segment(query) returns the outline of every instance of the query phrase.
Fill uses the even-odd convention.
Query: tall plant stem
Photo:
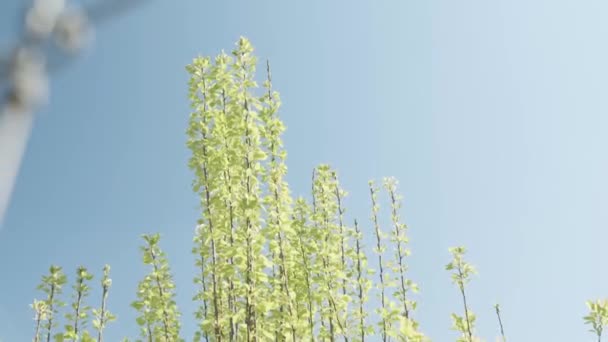
[[[207,290],[206,286],[205,267],[205,258],[201,254],[200,259],[201,257],[200,263],[201,281],[202,293],[205,294]],[[207,319],[206,318],[208,314],[208,304],[207,299],[203,298],[203,319]],[[209,338],[207,331],[203,331],[203,336],[206,342],[210,339]]]
[[[207,147],[203,143],[202,153],[205,161],[202,166],[204,185],[205,205],[207,213],[207,222],[211,238],[210,239],[212,263],[212,284],[214,315],[214,326],[215,338],[217,342],[221,342],[223,338],[220,323],[220,308],[221,304],[218,292],[218,286],[219,286],[216,272],[217,260],[217,253],[215,243],[214,226],[212,218],[211,205],[211,196],[210,191],[207,185],[210,184],[208,170],[206,161],[208,157]],[[203,77],[203,93],[204,111],[208,111],[207,103],[206,82]],[[202,136],[203,141],[207,140],[204,132]],[[206,124],[206,120],[203,119],[203,123]]]
[[[470,321],[469,316],[469,312],[468,308],[466,295],[464,286],[464,282],[461,280],[459,283],[459,287],[463,300],[464,309],[465,313],[465,318],[467,326],[467,330],[468,338],[469,342],[473,342],[473,340]],[[463,275],[461,267],[459,265],[458,270],[458,272],[460,279],[463,279]]]
[[[150,323],[151,322],[147,322],[147,328],[148,338],[148,342],[153,342],[153,338],[152,327]]]
[[[371,201],[372,199],[372,220],[373,220],[377,244],[376,244],[378,256],[379,273],[381,292],[381,307],[384,314],[385,309],[386,311],[385,285],[384,280],[384,272],[382,259],[381,238],[380,230],[377,213],[378,207],[376,201],[376,195],[374,187],[372,182],[369,183]],[[382,317],[382,338],[383,342],[387,342],[387,327],[386,320],[383,314]]]
[[[47,324],[47,335],[46,342],[50,342],[51,340],[51,334],[53,318],[54,300],[55,291],[56,287],[55,284],[51,284],[50,294],[48,298],[49,312],[49,316]]]
[[[357,235],[356,242],[357,264],[357,278],[358,290],[359,304],[360,332],[361,342],[365,342],[365,327],[364,323],[363,302],[364,301],[363,294],[363,290],[362,277],[363,279],[362,270],[361,255],[360,236],[360,232],[356,218],[354,221],[355,231]]]
[[[315,191],[316,173],[316,169],[313,169],[312,174],[311,188],[312,202],[312,209],[313,217],[316,215],[317,211],[317,200]],[[325,329],[326,324],[325,321],[325,316],[322,311],[322,308],[320,308],[319,315],[320,320],[321,328]],[[321,276],[321,273],[317,275]]]
[[[280,203],[281,199],[280,192],[282,188],[281,181],[278,177],[271,176],[271,180],[274,184],[274,192],[273,192],[275,207],[276,222],[275,222],[277,230],[276,236],[279,241],[279,257],[280,261],[279,270],[279,275],[281,279],[283,291],[288,299],[288,312],[291,320],[290,324],[292,337],[292,341],[296,342],[296,330],[293,320],[294,322],[293,304],[290,291],[289,282],[289,277],[286,268],[286,261],[284,247],[284,239],[282,230],[281,211],[281,207]],[[269,61],[267,60],[266,64],[267,68],[268,92],[268,99],[271,104],[274,101],[271,90],[272,85],[272,81]],[[270,148],[271,154],[271,165],[276,165],[278,157],[276,154],[276,147],[272,141]],[[283,310],[282,305],[280,310]]]
[[[305,229],[303,227],[306,221],[303,213],[300,213],[299,219],[302,226],[298,228],[297,234],[300,254],[302,265],[304,269],[304,275],[305,279],[308,313],[308,326],[310,334],[311,342],[315,342],[314,335],[314,310],[312,290],[311,279],[311,273],[309,265],[309,261],[310,261],[306,252],[303,238]],[[295,221],[295,216],[293,218]]]
[[[35,331],[34,342],[39,342],[40,338],[39,333],[40,333],[40,329],[42,313],[41,312],[37,312],[36,315],[36,327]]]
[[[332,172],[333,181],[335,182],[335,196],[337,201],[338,211],[339,224],[340,242],[341,264],[342,270],[346,273],[347,265],[345,253],[345,229],[343,221],[344,211],[342,204],[342,197],[336,172]],[[342,295],[346,297],[347,289],[347,281],[345,276],[342,280]],[[349,340],[347,335],[348,329],[346,325],[348,320],[345,320],[344,327],[340,327],[344,333],[344,341],[348,342]],[[348,307],[344,310],[348,313]]]
[[[389,185],[388,189],[391,201],[392,218],[394,227],[394,232],[397,245],[397,258],[399,267],[399,271],[401,291],[401,297],[402,303],[404,310],[404,316],[409,319],[409,311],[407,303],[406,295],[405,272],[403,260],[404,256],[403,243],[399,238],[401,233],[401,229],[398,219],[397,205],[398,207],[395,191],[393,187]]]
[[[103,328],[105,324],[106,306],[107,299],[108,293],[109,288],[108,288],[107,284],[102,284],[102,292],[101,309],[99,319],[100,323],[100,327],[98,331],[98,335],[97,340],[98,342],[102,342],[103,340]]]
[[[341,247],[340,245],[341,253],[341,259],[342,267],[345,271],[346,267],[345,249],[344,230],[343,217],[344,213],[342,205],[342,200],[338,180],[336,173],[335,172],[332,174],[335,185],[335,195],[337,200],[338,208],[339,220],[339,224],[341,240]],[[342,281],[342,291],[343,295],[346,295],[346,277]]]
[[[230,333],[229,338],[231,342],[237,339],[238,329],[235,324],[233,316],[237,312],[233,278],[230,276],[229,283],[229,288],[230,292],[228,296],[229,308],[232,314],[230,317]],[[226,202],[229,210],[229,220],[230,226],[229,243],[231,250],[234,246],[234,235],[235,231],[234,214],[234,207],[231,199],[229,197]],[[233,194],[232,183],[232,177],[229,168],[224,168],[224,174],[225,180],[228,187],[228,194]],[[226,98],[225,89],[222,89],[222,111],[225,119],[227,115],[226,108]],[[227,260],[232,268],[234,265],[234,260],[232,256]],[[228,144],[225,139],[224,146],[228,152]]]
[[[82,290],[82,286],[84,281],[84,279],[79,273],[79,276],[77,280],[77,299],[75,309],[74,321],[73,325],[74,333],[76,337],[77,340],[78,338],[78,332],[79,324],[78,326],[80,315],[81,303],[83,294]]]
[[[161,280],[159,276],[159,271],[157,261],[157,255],[154,253],[153,246],[150,246],[150,253],[153,263],[153,267],[156,275],[155,277],[157,288],[158,289],[161,302],[163,318],[163,328],[165,336],[166,341],[170,341],[169,330],[169,319],[168,314],[166,310],[165,299],[164,301],[165,294],[164,296],[164,291]]]
[[[247,265],[246,276],[246,282],[248,289],[248,293],[246,301],[247,341],[257,341],[257,328],[255,303],[253,301],[253,296],[255,288],[255,280],[253,276],[253,228],[251,218],[247,214],[246,223],[246,261]],[[245,90],[244,89],[245,97],[244,101],[245,121],[246,128],[245,133],[245,140],[248,148],[251,149],[252,147],[251,139],[249,135],[249,108]],[[252,190],[251,177],[247,172],[246,181],[246,187],[247,195],[251,195]],[[251,161],[247,152],[245,155],[245,162],[246,170],[251,170],[252,168]]]
[[[496,304],[495,307],[495,309],[497,317],[499,323],[500,331],[502,339],[502,342],[506,342],[506,339],[503,327],[503,325],[500,312],[500,308],[498,304]]]
[[[329,259],[327,255],[323,255],[322,257],[324,278],[326,285],[328,293],[326,299],[329,306],[330,312],[329,317],[330,337],[330,341],[335,342],[335,338],[334,315],[338,322],[339,325],[339,319],[335,304],[332,295],[333,289],[331,285],[332,283],[332,278],[328,272],[329,268]],[[330,224],[330,219],[327,210],[322,210],[324,231],[325,231],[325,239],[324,248],[329,250],[329,239],[331,235]],[[321,206],[322,209],[327,206],[327,202],[322,200],[325,193],[322,185],[319,188],[322,201]],[[327,180],[321,177],[322,181],[326,181]]]

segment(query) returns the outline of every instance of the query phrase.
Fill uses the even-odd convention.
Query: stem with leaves
[[[346,272],[341,261],[341,246],[342,236],[340,232],[340,228],[336,223],[338,216],[338,202],[335,195],[336,182],[334,176],[334,172],[326,163],[316,167],[316,176],[314,184],[314,193],[317,209],[313,216],[315,225],[320,234],[319,245],[319,257],[321,272],[321,292],[327,307],[321,310],[326,313],[326,318],[329,323],[329,332],[328,336],[331,341],[335,341],[336,336],[348,337],[348,332],[346,328],[346,318],[345,314],[350,297],[340,293],[339,288],[342,281],[346,276]]]
[[[247,292],[245,300],[246,304],[245,316],[247,340],[257,342],[260,336],[265,334],[266,327],[259,325],[265,321],[257,318],[263,316],[267,313],[260,304],[264,302],[263,295],[264,290],[260,283],[265,280],[263,269],[264,260],[261,255],[262,249],[265,241],[260,233],[261,226],[260,215],[262,208],[259,181],[262,176],[261,169],[261,161],[266,158],[260,142],[260,126],[258,114],[254,109],[259,106],[259,102],[249,94],[249,88],[255,86],[252,76],[255,72],[256,59],[252,54],[253,48],[247,39],[241,38],[237,44],[237,48],[232,52],[235,57],[233,69],[239,82],[238,85],[239,91],[234,94],[236,102],[241,104],[242,121],[240,127],[243,140],[242,148],[243,172],[242,178],[244,187],[243,200],[239,202],[238,212],[243,221],[246,259],[245,280],[245,285]]]
[[[67,321],[71,323],[65,326],[66,331],[63,338],[67,340],[76,341],[80,339],[80,328],[86,326],[86,321],[90,307],[83,304],[83,300],[89,295],[90,289],[86,282],[91,280],[93,277],[84,266],[78,266],[76,273],[76,281],[73,287],[74,293],[74,300],[71,305],[72,307],[73,313],[67,313],[65,316]],[[83,332],[88,336],[84,339],[90,339],[87,331]]]
[[[401,220],[399,213],[401,206],[402,197],[397,192],[397,187],[398,183],[395,178],[389,177],[384,179],[383,184],[389,196],[391,211],[391,221],[393,226],[392,241],[396,247],[395,257],[397,262],[393,264],[392,271],[396,275],[395,280],[399,287],[395,293],[395,297],[402,306],[401,317],[399,320],[400,328],[399,338],[405,341],[416,341],[425,339],[424,335],[418,331],[418,323],[411,318],[411,313],[416,307],[416,302],[408,298],[408,292],[414,293],[418,292],[418,286],[411,280],[406,278],[406,272],[408,268],[405,262],[405,258],[410,255],[410,251],[406,247],[410,240],[406,234],[407,226]]]
[[[319,226],[317,217],[319,212],[318,208],[317,191],[317,170],[316,168],[312,170],[311,185],[312,189],[311,191],[312,201],[311,222],[312,230],[314,234],[311,241],[314,247],[314,251],[310,257],[312,266],[314,270],[314,275],[313,282],[316,292],[315,301],[318,308],[318,314],[320,323],[319,334],[319,338],[323,340],[331,336],[326,327],[327,313],[327,308],[329,305],[325,301],[325,296],[323,295],[324,287],[322,284],[324,280],[324,259],[321,254],[324,238],[323,230]],[[330,330],[333,330],[333,324],[330,324]]]
[[[358,319],[359,319],[358,326],[360,342],[365,342],[366,333],[369,329],[366,323],[367,314],[364,310],[364,306],[368,299],[368,292],[371,287],[371,283],[368,277],[369,275],[369,270],[367,266],[367,258],[363,250],[362,241],[362,236],[357,219],[354,220],[355,236],[356,269],[357,285]]]
[[[381,320],[380,324],[382,331],[381,333],[383,342],[387,342],[388,337],[387,332],[389,328],[386,316],[386,307],[385,284],[384,276],[383,253],[385,250],[381,243],[383,236],[380,227],[378,219],[379,206],[377,202],[377,190],[373,181],[370,180],[368,184],[370,191],[370,195],[372,203],[372,221],[374,226],[374,230],[376,238],[376,247],[374,250],[378,257],[379,277],[380,282],[379,285],[381,293],[381,305],[380,312]]]
[[[586,303],[589,310],[589,312],[584,318],[585,324],[591,325],[590,331],[596,335],[598,342],[601,342],[601,339],[604,328],[608,326],[608,300],[598,300],[594,301],[589,301]]]
[[[178,342],[180,326],[179,320],[180,314],[174,299],[175,295],[174,292],[175,286],[173,282],[168,263],[164,253],[158,245],[160,238],[159,234],[142,236],[146,244],[141,249],[143,256],[143,263],[152,266],[152,272],[148,274],[140,284],[140,291],[137,293],[140,300],[133,303],[132,306],[142,313],[138,322],[142,327],[145,322],[146,333],[149,339],[170,342]]]
[[[45,302],[47,309],[47,317],[45,326],[46,334],[46,342],[51,342],[51,337],[52,329],[57,324],[53,322],[55,314],[57,313],[57,308],[66,305],[57,298],[62,292],[62,287],[67,283],[67,278],[63,272],[61,267],[57,266],[51,265],[49,269],[49,273],[47,276],[43,276],[41,284],[36,289],[43,291],[47,296]]]
[[[501,335],[502,341],[502,342],[506,342],[506,338],[505,335],[502,321],[500,308],[499,304],[495,304],[494,306],[498,321]]]
[[[228,218],[229,224],[227,225],[228,233],[224,234],[227,240],[229,247],[229,256],[227,261],[230,267],[234,267],[235,265],[234,261],[235,235],[236,223],[237,219],[235,217],[235,207],[233,198],[235,194],[232,186],[233,178],[231,174],[231,170],[229,166],[223,166],[223,172],[224,180],[227,191],[224,201],[225,205],[228,210]],[[228,310],[230,311],[229,322],[230,326],[229,331],[229,337],[230,341],[238,339],[238,325],[235,321],[235,317],[237,313],[237,301],[235,291],[235,280],[233,276],[227,275],[229,287],[229,292],[227,296],[228,304]],[[222,89],[222,114],[224,119],[227,119],[227,113],[225,89]],[[229,149],[228,142],[229,138],[224,136],[224,146],[227,150]],[[230,158],[230,153],[225,160],[229,162]]]
[[[410,309],[408,304],[407,293],[413,285],[410,280],[406,279],[405,274],[407,267],[405,264],[404,258],[409,255],[409,251],[404,246],[409,242],[404,230],[408,229],[405,224],[401,223],[398,211],[401,207],[401,199],[396,192],[397,181],[393,178],[384,178],[384,186],[390,197],[391,213],[391,219],[393,226],[393,241],[396,246],[396,254],[397,266],[395,271],[398,275],[398,280],[400,288],[397,292],[403,308],[403,312],[402,313],[405,318],[410,318]]]
[[[343,200],[347,193],[341,188],[336,171],[332,170],[331,175],[334,188],[334,195],[336,203],[339,228],[337,232],[340,238],[339,244],[340,250],[340,270],[339,274],[341,279],[341,296],[338,294],[341,304],[342,318],[340,319],[344,322],[342,328],[344,336],[343,337],[345,342],[349,341],[348,335],[350,331],[348,324],[350,320],[349,310],[348,306],[351,301],[351,295],[357,295],[346,289],[354,285],[351,280],[356,273],[355,266],[353,261],[356,257],[354,248],[347,246],[348,239],[352,238],[354,233],[351,228],[345,227],[344,220],[345,209],[343,205]]]
[[[209,73],[213,71],[218,72],[224,70],[228,58],[225,54],[217,57],[217,66],[210,70],[210,58],[198,58],[186,68],[191,75],[189,96],[192,108],[196,111],[191,114],[189,127],[187,133],[189,138],[187,144],[192,153],[189,163],[190,168],[195,171],[195,179],[193,183],[193,190],[201,195],[201,204],[204,219],[199,222],[194,240],[195,244],[193,252],[197,254],[197,265],[201,271],[199,277],[194,281],[201,284],[202,289],[196,298],[203,301],[203,314],[198,335],[213,333],[216,341],[221,342],[224,337],[221,322],[223,317],[219,265],[217,245],[221,235],[217,230],[218,211],[221,211],[221,206],[213,206],[217,202],[216,195],[218,187],[217,183],[210,181],[218,176],[214,161],[217,157],[212,147],[217,143],[211,133],[209,125],[215,118],[216,111],[210,109],[209,102],[214,99],[209,93]],[[206,325],[208,312],[213,311],[212,327],[211,332],[207,331]],[[211,293],[211,310],[209,310],[207,300],[209,289]],[[210,286],[206,287],[206,274],[210,274]],[[205,267],[206,262],[210,262],[210,267]]]
[[[297,338],[297,325],[298,318],[294,302],[295,296],[292,296],[290,270],[294,260],[293,249],[290,243],[295,237],[289,228],[291,213],[291,199],[289,188],[284,179],[287,169],[285,163],[286,153],[282,147],[281,135],[286,129],[277,115],[280,104],[279,94],[272,91],[272,81],[269,62],[267,60],[267,80],[263,83],[268,93],[262,97],[261,102],[266,105],[260,112],[260,116],[263,126],[261,131],[265,147],[270,156],[269,164],[264,178],[268,186],[268,193],[264,202],[268,209],[267,238],[269,242],[269,247],[274,257],[274,264],[278,266],[278,274],[276,274],[274,296],[279,308],[276,330],[280,341],[285,334],[283,326],[288,326],[292,341],[295,342]]]
[[[105,265],[103,269],[103,276],[101,280],[102,294],[101,305],[100,309],[93,309],[93,313],[94,317],[93,324],[94,327],[98,332],[97,342],[103,342],[103,333],[108,323],[113,321],[117,318],[107,309],[107,298],[109,294],[109,290],[112,284],[112,280],[109,276],[110,270],[110,265]]]
[[[155,336],[154,337],[155,325],[157,324],[156,309],[152,303],[153,294],[154,292],[153,279],[150,275],[146,275],[143,280],[139,282],[137,292],[137,298],[139,299],[130,304],[135,309],[141,314],[135,319],[140,329],[140,334],[146,341],[151,342],[154,340]]]
[[[42,321],[48,320],[49,309],[45,301],[34,300],[33,304],[30,304],[30,307],[34,310],[35,314],[34,319],[36,323],[35,326],[35,332],[33,340],[35,342],[40,342],[40,330]]]
[[[307,219],[310,215],[312,211],[304,199],[298,198],[295,203],[294,212],[294,218],[293,222],[297,240],[300,262],[296,264],[300,272],[301,277],[297,278],[301,283],[297,289],[302,289],[295,294],[307,303],[306,309],[303,315],[307,317],[307,328],[311,342],[315,341],[315,319],[317,308],[314,303],[315,302],[314,289],[314,281],[312,268],[314,267],[313,261],[311,257],[316,249],[315,238],[310,234],[314,232],[307,224]]]
[[[476,272],[475,268],[471,265],[464,261],[463,257],[466,252],[465,247],[453,247],[448,249],[453,257],[452,261],[444,267],[449,271],[452,271],[452,282],[457,285],[460,291],[463,301],[465,318],[452,313],[453,324],[453,328],[461,333],[465,339],[463,341],[473,342],[473,335],[474,325],[476,317],[468,308],[467,299],[465,291],[465,286]]]

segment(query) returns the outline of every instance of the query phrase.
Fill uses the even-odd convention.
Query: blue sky
[[[271,59],[274,85],[282,93],[290,184],[295,194],[308,194],[311,168],[326,161],[336,167],[349,194],[348,214],[363,221],[369,216],[368,179],[397,176],[404,199],[404,217],[411,230],[411,277],[420,284],[418,319],[425,333],[436,341],[456,340],[448,314],[461,311],[458,294],[443,267],[449,260],[448,246],[463,244],[470,250],[468,258],[480,271],[469,287],[471,307],[478,314],[479,334],[493,342],[497,329],[492,304],[501,302],[508,338],[520,341],[592,341],[581,318],[585,313],[585,300],[608,295],[607,250],[608,195],[607,115],[608,50],[606,46],[608,4],[601,1],[381,1],[312,0],[303,2],[242,1],[210,2],[186,0],[153,2],[98,29],[94,46],[51,82],[51,104],[39,112],[0,237],[0,340],[15,342],[31,340],[34,326],[28,304],[39,295],[34,288],[51,263],[62,264],[70,276],[80,263],[99,274],[104,263],[112,264],[114,284],[109,304],[120,319],[107,330],[108,342],[137,334],[131,302],[143,271],[137,247],[140,233],[160,232],[178,284],[178,304],[185,315],[184,338],[192,337],[193,259],[190,254],[192,233],[198,215],[196,198],[190,190],[191,174],[186,165],[185,130],[189,111],[184,66],[199,54],[216,55],[221,49],[230,50],[240,35],[249,37],[261,59]],[[0,5],[0,47],[12,41],[20,18],[15,16],[20,0],[4,0]]]

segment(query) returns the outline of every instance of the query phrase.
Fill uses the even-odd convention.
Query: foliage
[[[90,307],[83,304],[84,299],[89,295],[90,289],[86,282],[92,279],[93,275],[87,272],[87,269],[83,266],[78,266],[76,273],[76,280],[73,286],[74,293],[73,296],[73,301],[71,305],[73,312],[69,312],[65,314],[66,321],[70,324],[65,324],[65,331],[62,337],[57,338],[60,340],[73,341],[81,340],[84,341],[92,341],[93,339],[85,329],[82,333],[82,339],[81,337],[79,329],[83,328],[86,324]]]
[[[44,313],[39,315],[39,319],[45,318],[46,342],[50,342],[52,331],[57,325],[55,320],[55,316],[58,312],[58,307],[62,307],[66,304],[58,299],[62,292],[63,286],[67,281],[67,277],[63,272],[61,267],[53,265],[51,265],[49,269],[49,274],[42,277],[42,282],[37,288],[46,294],[46,298],[44,301],[45,305],[43,306],[35,302],[34,307]],[[38,327],[37,327],[36,335],[33,340],[38,340]]]
[[[589,301],[586,303],[589,310],[589,314],[584,317],[585,324],[591,325],[590,332],[594,333],[597,337],[599,342],[601,340],[602,334],[605,327],[608,326],[608,300],[597,300],[595,301]]]
[[[405,258],[410,255],[410,251],[405,247],[409,240],[406,234],[407,226],[400,221],[399,212],[401,205],[401,196],[397,194],[397,180],[393,178],[384,178],[384,186],[390,198],[391,208],[391,218],[393,226],[392,239],[393,244],[396,248],[395,255],[395,259],[397,262],[392,265],[392,270],[395,275],[394,281],[398,284],[398,289],[394,292],[394,296],[403,308],[401,314],[405,319],[411,323],[411,328],[416,330],[417,324],[414,320],[410,318],[410,312],[416,309],[416,302],[408,298],[408,292],[416,293],[418,290],[418,286],[406,277],[407,266],[405,262]]]
[[[34,319],[36,323],[35,332],[33,342],[40,342],[40,330],[42,322],[48,320],[49,316],[49,309],[46,301],[34,300],[33,304],[30,304],[30,307],[35,311],[35,315]]]
[[[324,163],[313,169],[309,198],[293,196],[287,181],[286,152],[281,141],[285,128],[278,115],[281,105],[280,95],[273,89],[270,65],[266,62],[266,76],[260,93],[255,77],[257,62],[251,43],[246,38],[240,38],[231,54],[221,53],[216,57],[197,57],[185,68],[190,75],[188,96],[192,110],[187,130],[187,146],[192,153],[188,164],[194,175],[192,189],[200,198],[199,218],[194,232],[192,252],[196,269],[194,281],[198,289],[192,298],[199,305],[193,316],[197,323],[194,341],[276,341],[390,341],[419,342],[428,341],[415,318],[417,285],[408,277],[410,249],[407,225],[401,219],[402,201],[395,178],[384,178],[380,189],[370,180],[371,219],[366,223],[348,219],[345,204],[348,194],[341,186],[337,171]],[[139,283],[132,307],[139,313],[136,322],[140,329],[140,342],[180,342],[181,316],[175,301],[176,288],[166,255],[160,248],[160,235],[143,235],[142,258],[149,271]],[[91,311],[98,342],[102,342],[104,330],[115,317],[108,309],[107,300],[112,281],[106,264],[100,284],[102,295],[100,308],[91,310],[85,302],[90,290],[88,283],[93,277],[83,266],[78,268],[73,288],[74,292],[71,309],[65,316],[65,331],[55,335],[55,340],[94,341],[85,328]],[[52,265],[48,276],[44,276],[40,287],[46,299],[34,301],[35,342],[41,341],[41,333],[49,342],[59,308],[64,304],[58,299],[67,280],[59,267]],[[464,260],[465,247],[449,248],[453,259],[446,266],[463,299],[464,315],[452,314],[453,327],[459,334],[456,341],[463,342],[481,341],[475,334],[475,316],[468,306],[465,288],[476,270]],[[588,302],[590,313],[585,319],[599,339],[608,319],[608,304],[599,302]],[[388,202],[390,228],[382,227],[380,209],[382,200]],[[366,233],[374,237],[373,255],[368,255],[362,239]],[[503,341],[506,341],[498,304],[495,308]],[[373,295],[380,297],[378,302],[370,303],[369,298]],[[372,303],[375,310],[366,310]]]
[[[160,248],[158,244],[160,237],[159,233],[152,235],[142,235],[146,245],[141,247],[144,264],[151,266],[151,272],[145,276],[143,280],[139,283],[137,295],[138,299],[132,303],[132,307],[139,311],[140,315],[137,320],[143,338],[148,341],[171,342],[181,341],[179,334],[180,325],[179,320],[180,314],[174,300],[175,294],[174,292],[175,286],[172,280],[168,263],[164,253]]]
[[[93,309],[92,312],[94,317],[93,323],[93,327],[97,330],[98,334],[97,341],[102,342],[103,340],[103,332],[109,322],[115,321],[116,316],[111,313],[107,308],[107,300],[112,282],[109,276],[110,270],[110,265],[105,265],[103,269],[103,276],[101,280],[102,294],[102,298],[101,305],[100,309]]]
[[[453,257],[452,261],[444,267],[449,271],[452,271],[452,282],[458,286],[462,297],[464,310],[464,317],[452,313],[453,329],[460,332],[461,336],[456,342],[473,342],[478,340],[478,338],[474,336],[474,330],[476,317],[472,311],[468,307],[465,289],[465,284],[470,282],[472,275],[476,273],[475,268],[471,265],[464,261],[463,257],[466,252],[465,247],[452,247],[449,250]]]
[[[382,244],[382,240],[386,237],[381,230],[378,217],[379,208],[377,196],[377,189],[373,181],[370,180],[368,184],[369,186],[372,205],[372,215],[371,217],[373,222],[376,239],[376,246],[374,250],[378,258],[379,280],[378,286],[380,291],[381,306],[377,309],[377,313],[379,313],[380,318],[379,327],[381,331],[382,342],[386,342],[388,339],[388,331],[391,327],[391,323],[389,320],[389,313],[387,309],[387,301],[385,292],[386,290],[386,284],[384,278],[384,270],[383,255],[386,249]]]

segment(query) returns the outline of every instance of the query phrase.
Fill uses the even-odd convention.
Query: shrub
[[[372,180],[369,184],[372,214],[370,223],[361,225],[355,218],[352,226],[346,222],[343,201],[347,194],[340,185],[338,173],[328,165],[320,165],[313,170],[310,201],[292,195],[286,180],[286,156],[281,137],[286,128],[277,115],[281,105],[280,95],[272,88],[270,65],[266,62],[266,77],[261,94],[254,94],[259,87],[255,80],[257,61],[250,41],[241,37],[231,55],[222,52],[215,58],[197,57],[186,69],[190,75],[189,94],[192,110],[187,131],[187,145],[191,152],[189,166],[194,174],[193,189],[200,197],[200,218],[194,235],[192,253],[198,270],[194,280],[199,289],[192,299],[200,304],[193,317],[198,323],[194,341],[359,341],[372,340],[417,342],[428,341],[415,318],[416,302],[412,297],[419,289],[407,276],[409,255],[407,227],[400,219],[401,201],[395,178],[385,178],[382,183],[390,214],[390,227],[383,228],[379,221],[380,191]],[[174,300],[175,288],[167,258],[160,248],[160,235],[144,235],[143,262],[152,269],[138,285],[137,298],[131,305],[140,313],[136,322],[140,328],[141,341],[183,342],[180,336],[181,315]],[[31,305],[35,312],[35,342],[39,342],[41,333],[50,341],[58,310],[63,304],[59,299],[66,278],[60,267],[51,266],[49,275],[44,277],[39,288],[46,296]],[[464,260],[465,248],[450,248],[453,258],[447,266],[463,300],[463,316],[452,314],[454,328],[460,335],[456,341],[467,342],[481,341],[475,334],[475,316],[468,306],[465,287],[476,270]],[[94,340],[86,329],[89,307],[84,303],[89,291],[87,283],[92,277],[84,267],[79,266],[74,287],[74,298],[64,331],[56,332],[55,340],[89,341]],[[103,331],[115,316],[108,311],[107,302],[111,281],[107,265],[101,281],[102,299],[100,308],[92,310],[98,342],[103,340]],[[589,302],[590,314],[584,318],[599,339],[608,321],[607,301]],[[368,314],[364,309],[373,288],[380,298],[375,317]],[[375,240],[374,257],[364,254],[362,234],[371,234]],[[502,341],[505,337],[499,308],[495,305]],[[377,265],[376,271],[369,267],[368,260]]]

